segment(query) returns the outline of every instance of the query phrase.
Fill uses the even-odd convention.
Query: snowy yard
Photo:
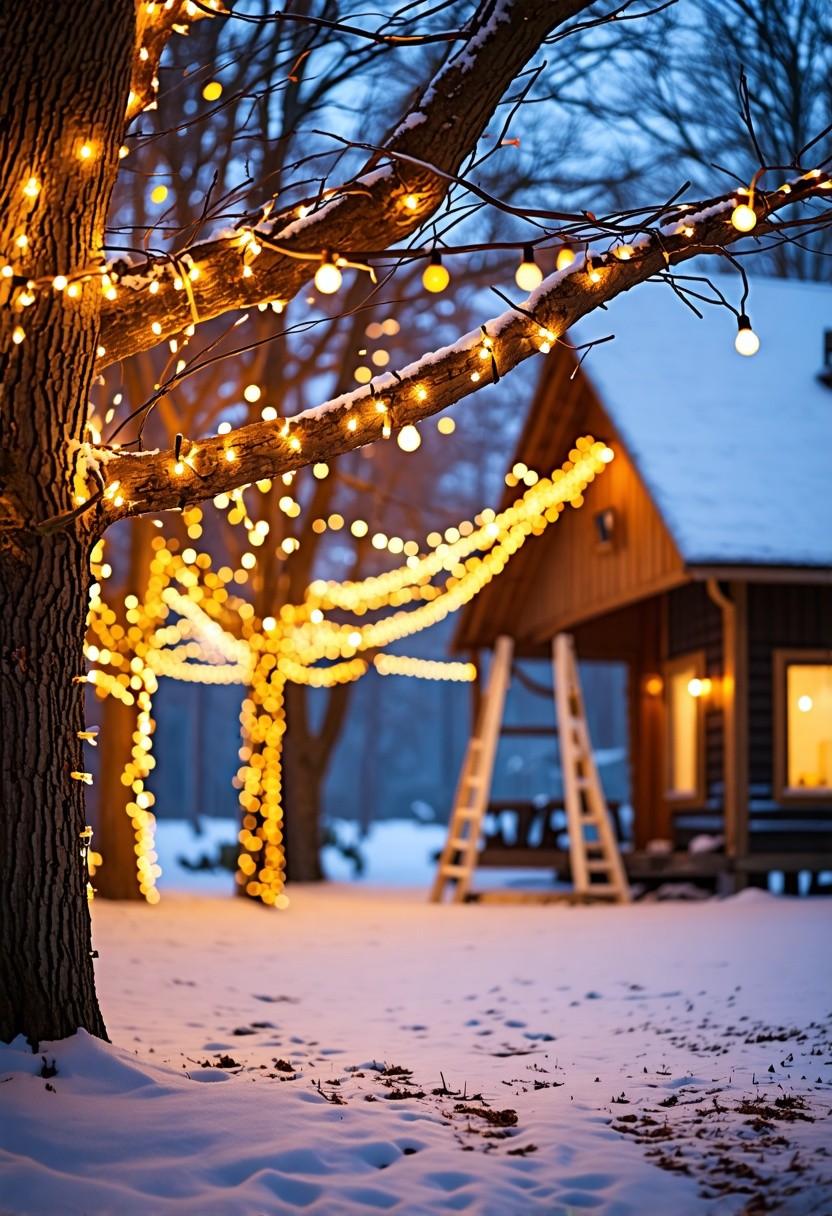
[[[469,1212],[478,1216],[566,1216],[589,1211],[611,1216],[832,1212],[829,1108],[832,1103],[830,902],[749,893],[724,901],[643,904],[624,908],[549,906],[428,906],[422,890],[380,890],[339,885],[293,889],[290,910],[277,914],[222,895],[169,894],[159,907],[94,904],[100,994],[115,1047],[79,1035],[35,1055],[19,1040],[0,1054],[0,1211],[11,1214],[252,1216],[303,1211],[318,1214]]]

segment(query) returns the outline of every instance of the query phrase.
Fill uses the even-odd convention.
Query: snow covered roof
[[[832,327],[832,288],[819,284],[755,278],[746,308],[761,344],[757,355],[743,357],[734,350],[735,320],[725,309],[708,307],[701,322],[664,284],[646,284],[613,301],[606,312],[593,312],[570,336],[582,342],[614,332],[615,340],[591,350],[583,367],[688,565],[733,564],[832,567],[832,391],[816,379],[823,363],[823,333]],[[739,304],[739,279],[716,279],[728,299]]]

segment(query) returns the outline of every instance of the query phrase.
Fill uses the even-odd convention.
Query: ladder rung
[[[449,839],[448,844],[451,848],[459,850],[467,848],[471,845],[472,840],[460,837],[453,837]]]
[[[467,807],[460,807],[454,811],[453,818],[456,819],[472,820],[480,818],[480,814],[479,809]]]
[[[470,867],[456,864],[447,864],[440,867],[440,874],[444,877],[462,877],[470,874]]]
[[[586,863],[587,870],[592,873],[611,872],[613,868],[613,863],[607,860],[595,860],[589,859]]]

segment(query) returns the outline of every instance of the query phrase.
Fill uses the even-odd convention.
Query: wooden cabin
[[[573,633],[579,658],[622,661],[628,669],[629,760],[634,820],[628,866],[634,879],[721,875],[721,889],[766,881],[769,871],[783,871],[786,891],[797,889],[798,872],[809,872],[814,890],[820,873],[832,868],[832,290],[820,284],[753,280],[746,310],[761,341],[758,354],[745,358],[734,350],[736,320],[726,308],[707,308],[701,321],[662,284],[646,284],[584,321],[570,336],[575,345],[614,334],[615,340],[590,348],[581,364],[571,348],[559,345],[550,355],[513,462],[543,475],[560,466],[579,435],[589,433],[610,443],[616,458],[588,489],[582,509],[566,512],[539,537],[531,537],[502,574],[467,607],[455,637],[457,650],[480,651],[508,633],[519,656],[546,656],[558,631]],[[724,844],[709,854],[687,852],[691,839],[704,833],[724,838]],[[740,281],[717,280],[728,299],[738,302]],[[508,489],[506,504],[520,491]]]

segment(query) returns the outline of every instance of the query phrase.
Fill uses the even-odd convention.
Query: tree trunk
[[[109,695],[101,706],[100,753],[96,786],[96,831],[95,844],[103,859],[94,879],[95,894],[101,898],[119,900],[142,900],[137,878],[136,836],[126,804],[134,797],[132,789],[121,782],[126,765],[131,759],[137,722],[137,708],[126,704]]]
[[[72,775],[85,772],[83,746],[77,732],[84,729],[84,685],[74,681],[84,670],[82,644],[87,596],[87,547],[69,533],[44,539],[22,562],[0,556],[0,619],[3,623],[3,644],[0,650],[2,816],[0,820],[0,920],[5,926],[0,939],[0,1040],[8,1041],[22,1031],[32,1042],[63,1037],[83,1027],[96,1036],[107,1037],[95,994],[82,833],[86,824],[82,780]]]
[[[94,884],[97,897],[116,900],[143,900],[137,874],[136,831],[128,806],[134,796],[132,789],[121,780],[132,757],[138,714],[136,707],[127,705],[112,696],[107,696],[99,709],[101,719],[98,776],[96,784],[96,846],[103,858],[102,866],[96,871]],[[129,522],[130,548],[129,568],[119,599],[131,593],[141,602],[145,600],[152,551],[149,544],[152,528],[147,520],[139,518]],[[117,612],[118,604],[110,604]]]
[[[313,756],[309,738],[304,738],[296,701],[307,696],[307,690],[297,685],[286,684],[286,716],[287,726],[283,747],[284,805],[284,841],[286,857],[286,880],[292,882],[313,882],[323,880],[324,874],[320,857],[320,806],[321,787],[325,771]]]
[[[94,521],[73,519],[75,459],[85,435],[89,393],[99,339],[102,284],[85,271],[100,259],[106,213],[116,174],[129,87],[135,19],[132,1],[91,0],[79,9],[51,0],[34,7],[19,0],[7,0],[1,7],[5,78],[0,97],[0,246],[14,273],[0,284],[0,539],[0,759],[0,1040],[22,1033],[32,1042],[66,1036],[79,1028],[107,1037],[95,994],[82,836],[85,825],[83,744],[83,645]],[[80,282],[77,297],[51,288],[52,278],[60,273]],[[94,153],[87,159],[78,155],[85,140]],[[31,279],[33,303],[25,301]]]

